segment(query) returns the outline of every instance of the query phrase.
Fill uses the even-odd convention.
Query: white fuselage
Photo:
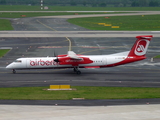
[[[70,68],[75,67],[71,64],[65,65],[58,64],[60,63],[53,61],[58,57],[36,57],[34,58],[20,58],[8,65],[6,68],[11,69],[45,69],[49,68],[47,69],[65,68]],[[115,64],[122,61],[127,58],[127,54],[130,52],[122,52],[124,53],[120,53],[109,55],[94,55],[82,56],[80,57],[85,57],[90,59],[90,60],[94,62],[87,64],[79,64],[78,66],[79,68],[92,67],[92,66],[96,67],[105,66],[107,67],[107,65]],[[66,60],[65,63],[70,62],[70,60]],[[73,62],[76,62],[76,60],[73,60]],[[61,58],[60,56],[59,58]]]
[[[14,74],[16,69],[46,69],[71,68],[75,68],[72,70],[78,74],[82,73],[77,69],[80,68],[97,68],[112,67],[125,64],[142,60],[146,58],[145,56],[151,39],[154,36],[150,35],[143,35],[141,36],[136,36],[137,39],[132,47],[130,51],[123,52],[114,54],[106,55],[79,55],[75,53],[72,51],[68,51],[68,54],[63,55],[59,55],[56,57],[45,57],[27,58],[20,58],[10,64],[5,68],[10,69],[12,69]]]

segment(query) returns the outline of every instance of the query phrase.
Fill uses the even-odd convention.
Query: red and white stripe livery
[[[55,57],[45,57],[27,58],[19,58],[7,66],[5,67],[8,69],[12,69],[14,74],[15,72],[16,74],[16,70],[25,69],[50,69],[69,68],[73,68],[74,70],[77,74],[81,74],[81,73],[78,68],[99,68],[112,67],[125,64],[142,60],[146,58],[145,55],[147,51],[150,41],[153,36],[151,35],[146,35],[142,36],[138,36],[136,37],[137,39],[130,51],[123,52],[114,54],[106,55],[80,55],[76,54],[72,51],[68,51],[68,54],[64,55],[59,55]]]

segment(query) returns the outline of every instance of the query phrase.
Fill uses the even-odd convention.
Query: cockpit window
[[[15,60],[14,62],[19,63],[23,62],[20,60]]]

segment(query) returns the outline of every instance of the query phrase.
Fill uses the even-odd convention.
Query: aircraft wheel
[[[76,68],[74,68],[73,71],[76,72],[77,72]]]
[[[75,72],[79,75],[81,74],[81,71],[79,71]]]
[[[16,70],[14,68],[12,72],[14,73],[12,74],[16,74]]]

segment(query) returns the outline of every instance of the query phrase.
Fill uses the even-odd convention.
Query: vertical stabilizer
[[[136,37],[137,39],[130,52],[128,56],[131,57],[129,56],[140,57],[144,57],[147,51],[150,41],[153,36],[151,35],[145,35],[141,36],[138,36]]]

